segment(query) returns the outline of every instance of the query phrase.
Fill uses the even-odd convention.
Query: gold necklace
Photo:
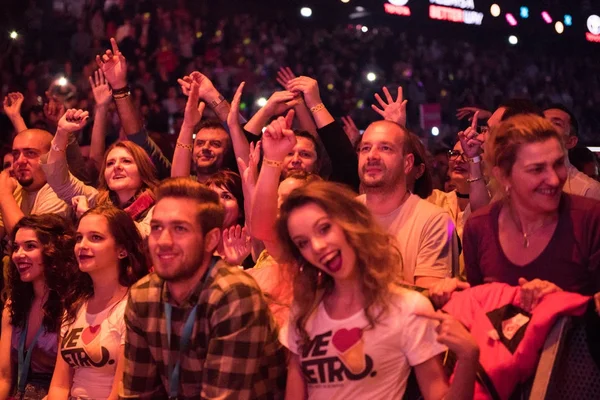
[[[525,232],[521,224],[515,214],[512,207],[508,205],[509,209],[509,213],[514,223],[517,228],[523,236],[523,247],[528,248],[530,244],[530,236],[531,236],[543,227],[555,221],[555,216],[544,221],[543,221],[537,226],[532,229],[528,232]]]

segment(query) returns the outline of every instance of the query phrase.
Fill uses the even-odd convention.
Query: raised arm
[[[11,92],[4,98],[3,105],[4,111],[14,127],[17,134],[27,129],[27,127],[21,114],[21,108],[24,98],[24,96],[19,92]]]
[[[371,105],[372,109],[387,121],[394,122],[405,128],[407,121],[406,114],[406,110],[407,100],[403,100],[403,92],[402,87],[398,87],[397,97],[394,101],[387,87],[382,88],[386,100],[385,102],[377,92],[374,96],[381,107],[381,109],[374,104]]]
[[[104,156],[105,150],[105,141],[108,122],[108,108],[112,100],[112,91],[101,69],[97,69],[94,74],[94,80],[90,75],[89,81],[95,101],[94,120],[91,137],[90,158],[94,163],[97,170],[100,171]]]
[[[263,135],[262,144],[264,156],[261,170],[258,179],[252,203],[251,220],[251,230],[254,237],[263,241],[269,253],[276,259],[281,259],[281,246],[277,236],[275,227],[278,211],[277,206],[279,179],[281,174],[282,164],[285,157],[292,150],[296,143],[296,138],[291,128],[295,112],[291,109],[285,117],[280,117],[269,125]]]
[[[464,131],[459,132],[458,136],[464,153],[468,157],[470,177],[467,181],[469,182],[469,202],[471,206],[471,210],[475,211],[487,205],[491,201],[482,167],[481,148],[485,140],[485,135],[477,133],[477,123],[479,116],[479,111],[476,111],[472,121],[471,126]]]
[[[317,128],[313,119],[310,111],[305,102],[301,98],[294,106],[296,118],[301,129],[310,133],[316,138],[318,138]],[[287,90],[288,90],[288,83],[296,77],[292,70],[288,67],[280,68],[277,74],[277,82]]]
[[[190,175],[190,171],[192,159],[193,147],[193,136],[196,125],[200,122],[205,107],[205,103],[200,101],[199,90],[199,86],[197,82],[192,82],[184,113],[184,119],[177,141],[174,153],[171,169],[171,177],[177,177],[181,176],[186,177]]]
[[[230,111],[230,105],[220,93],[209,78],[197,71],[195,71],[190,75],[177,80],[180,85],[184,95],[188,95],[191,89],[191,85],[193,81],[197,82],[199,86],[199,93],[200,99],[204,101],[217,116],[221,122],[226,122]]]
[[[274,116],[280,115],[296,105],[298,102],[298,96],[289,91],[279,91],[272,94],[265,105],[255,113],[245,125],[245,130],[257,136],[261,135],[263,129],[267,124],[270,118]]]
[[[245,82],[242,82],[239,86],[233,98],[227,120],[227,122],[234,152],[236,159],[240,158],[247,163],[250,149],[248,140],[243,131],[239,122],[239,108],[241,97]]]

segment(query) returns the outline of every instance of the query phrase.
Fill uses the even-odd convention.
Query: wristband
[[[472,178],[467,179],[467,183],[471,183],[479,181],[483,179],[483,177],[477,177],[479,178],[474,178],[470,179]]]
[[[191,152],[193,151],[193,146],[190,144],[185,144],[178,141],[176,143],[176,147],[188,150]]]
[[[123,87],[118,89],[112,89],[113,96],[115,94],[119,95],[118,94],[130,93],[130,89],[129,85],[127,85]]]
[[[210,102],[210,106],[213,108],[215,108],[219,105],[225,100],[223,96],[221,95],[219,95],[217,99]]]
[[[315,106],[310,108],[310,111],[313,113],[315,113],[324,109],[325,109],[325,107],[323,103],[320,103]]]
[[[480,163],[482,160],[481,156],[477,155],[479,156],[476,156],[472,158],[468,158],[468,162],[471,163]]]
[[[265,158],[263,158],[262,163],[262,165],[268,166],[276,168],[281,168],[283,164],[283,162],[282,161],[278,161],[272,160]]]
[[[123,99],[130,96],[130,92],[125,92],[127,93],[116,94],[115,96],[114,92],[112,96],[114,100]]]

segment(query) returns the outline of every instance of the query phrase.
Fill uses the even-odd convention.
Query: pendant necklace
[[[525,232],[521,224],[518,219],[514,214],[512,207],[509,206],[509,212],[511,217],[517,228],[523,236],[523,248],[529,248],[530,244],[530,237],[539,230],[550,223],[556,220],[553,218],[543,221],[528,232]]]

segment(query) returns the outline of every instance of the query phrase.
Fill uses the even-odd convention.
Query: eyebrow
[[[41,152],[41,150],[34,148],[24,148],[20,149],[18,148],[14,148],[13,147],[12,152],[18,151],[20,152],[24,151],[28,151]]]
[[[192,225],[189,221],[181,220],[169,220],[165,221],[152,218],[150,222],[152,224],[172,225],[175,225],[180,224],[192,226]]]
[[[538,163],[526,164],[525,166],[526,168],[533,167],[545,166],[548,163],[544,162],[540,162]],[[565,160],[565,156],[561,156],[550,162],[550,164],[553,164],[561,160]]]
[[[315,227],[323,220],[328,220],[328,217],[326,216],[320,218],[316,221],[315,222],[312,227],[314,228]],[[300,237],[302,237],[305,235],[297,235],[291,238],[292,240],[293,241]]]

